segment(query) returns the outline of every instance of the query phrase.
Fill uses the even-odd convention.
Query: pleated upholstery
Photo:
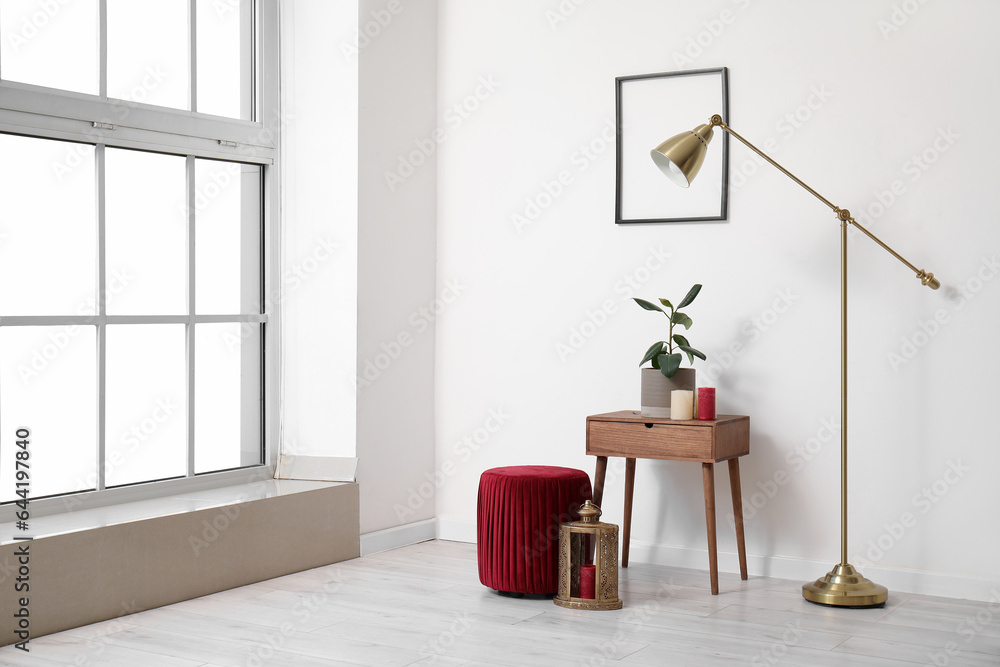
[[[484,585],[499,591],[538,594],[556,594],[558,587],[558,537],[560,523],[579,520],[578,509],[585,500],[592,499],[591,481],[586,473],[575,469],[551,466],[513,466],[490,469],[482,473],[479,488],[477,522],[477,545],[479,578]]]

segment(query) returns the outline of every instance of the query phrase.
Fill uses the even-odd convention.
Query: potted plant
[[[680,369],[685,354],[692,365],[695,356],[705,361],[705,354],[692,347],[686,337],[674,331],[675,326],[682,325],[687,331],[694,322],[681,309],[691,304],[700,292],[702,284],[695,284],[675,307],[668,299],[659,298],[660,305],[638,298],[632,298],[643,309],[661,313],[669,319],[668,339],[655,342],[646,352],[639,364],[651,363],[651,367],[642,369],[641,384],[641,411],[643,416],[670,418],[670,391],[681,389],[695,391],[695,370],[691,368]]]

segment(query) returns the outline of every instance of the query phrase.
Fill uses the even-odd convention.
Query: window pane
[[[0,193],[4,208],[0,218],[0,309],[0,315],[76,315],[93,313],[96,293],[96,250],[97,246],[94,168],[94,147],[87,145],[0,134]]]
[[[0,329],[0,454],[0,503],[16,499],[14,462],[16,430],[23,427],[30,429],[30,498],[96,488],[97,425],[96,420],[96,334],[93,326],[65,327],[7,327]]]
[[[181,157],[108,148],[106,152],[106,230],[107,284],[110,292],[113,285],[126,285],[108,303],[108,314],[186,314],[187,254],[185,159]]]
[[[189,52],[187,0],[107,0],[108,34],[108,97],[136,102],[189,110]]]
[[[252,32],[252,2],[248,0],[197,0],[197,111],[235,118],[251,119]]]
[[[195,472],[200,473],[252,465],[261,464],[260,433],[260,324],[225,323],[196,325],[195,446]]]
[[[195,207],[196,211],[196,307],[199,314],[259,313],[260,277],[260,166],[198,159],[196,163]]]
[[[107,331],[105,476],[108,487],[150,480],[186,475],[186,366],[185,325],[162,324],[157,325],[108,325]]]
[[[98,0],[62,0],[45,2],[38,0],[1,0],[0,5],[0,75],[3,79],[90,94],[98,95]]]

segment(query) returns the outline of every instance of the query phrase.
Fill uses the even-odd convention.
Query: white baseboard
[[[458,542],[473,543],[477,543],[477,536],[476,523],[468,521],[443,518],[438,518],[438,539]]]
[[[1000,601],[1000,579],[994,579],[964,575],[948,574],[910,569],[881,567],[873,565],[858,566],[863,575],[872,580],[889,588],[890,592],[894,590],[921,594],[979,601]],[[822,569],[816,574],[811,576],[812,580],[826,573]],[[829,564],[826,569],[831,569]]]
[[[361,555],[364,556],[430,540],[435,539],[436,535],[436,521],[432,518],[361,535]]]
[[[893,591],[980,601],[1000,601],[1000,579],[981,578],[964,575],[855,563],[864,576],[888,588],[891,596]],[[825,575],[836,564],[835,559],[828,561],[791,557],[748,554],[748,573],[752,576],[766,576],[806,583]],[[632,540],[630,546],[630,562],[656,564],[700,570],[707,570],[708,557],[706,549],[662,545]],[[438,539],[472,543],[476,542],[476,522],[451,519],[438,519]],[[738,554],[731,552],[719,550],[718,555],[719,571],[739,573]]]
[[[892,591],[982,601],[1000,600],[1000,580],[906,568],[895,568],[859,562],[854,564],[864,576]],[[837,558],[826,561],[804,558],[747,554],[748,572],[751,576],[766,576],[806,583],[822,577],[836,565]],[[632,540],[630,548],[630,561],[659,564],[696,569],[707,569],[707,550],[660,545]],[[737,552],[720,551],[718,555],[719,571],[739,573],[739,565]]]

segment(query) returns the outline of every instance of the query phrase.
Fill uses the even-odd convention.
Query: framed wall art
[[[722,150],[710,150],[698,178],[689,188],[680,188],[665,178],[649,156],[650,151],[669,137],[709,122],[710,117],[718,112],[728,124],[728,67],[616,77],[617,168],[615,224],[726,221],[728,216],[729,135],[721,130],[715,132],[713,142],[722,142]]]

